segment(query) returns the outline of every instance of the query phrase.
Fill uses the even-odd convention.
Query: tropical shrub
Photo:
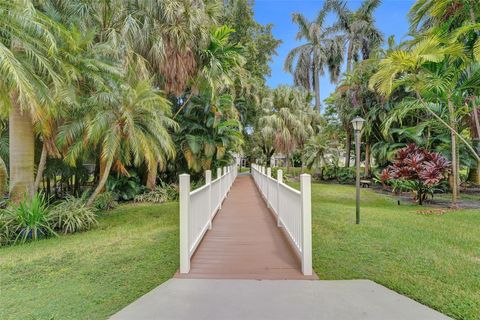
[[[118,197],[115,193],[108,191],[107,191],[98,195],[94,202],[94,207],[99,210],[104,211],[110,210],[118,206],[118,200],[117,202]]]
[[[348,183],[352,183],[354,180],[355,182],[355,168],[353,167],[344,168],[346,167],[339,167],[337,173],[337,177],[336,177],[339,183],[345,184]]]
[[[136,196],[134,200],[136,202],[163,203],[167,201],[172,201],[178,199],[178,189],[176,185],[170,184],[166,184],[162,182],[161,184],[154,189],[146,193]]]
[[[88,230],[97,224],[96,215],[97,208],[87,206],[84,198],[76,198],[69,195],[66,199],[53,207],[50,219],[52,227],[64,234]]]
[[[5,210],[1,210],[0,213],[0,246],[9,244],[14,238],[14,234],[12,228],[14,225],[14,217],[11,215]]]
[[[38,193],[33,196],[31,200],[24,200],[17,205],[9,208],[2,212],[2,234],[6,234],[14,243],[23,243],[32,240],[37,240],[48,237],[53,235],[57,235],[51,226],[51,212],[48,210],[46,196],[40,193]]]
[[[114,193],[118,196],[118,200],[124,201],[128,201],[133,200],[136,196],[140,194],[144,191],[144,187],[141,183],[140,179],[136,173],[133,173],[128,176],[110,176],[107,181],[106,186],[107,191]]]
[[[326,165],[322,167],[322,175],[321,175],[323,180],[337,180],[337,182],[344,184],[353,182],[355,179],[355,168],[351,167],[346,168],[337,166],[335,165]]]
[[[420,148],[414,144],[411,144],[406,147],[399,150],[396,155],[392,164],[383,171],[381,176],[384,183],[392,183],[392,181],[406,181],[402,185],[402,187],[414,193],[416,201],[421,205],[428,196],[433,196],[434,192],[439,191],[438,187],[441,182],[447,178],[450,171],[450,162],[444,157],[438,153],[426,151],[426,149]]]

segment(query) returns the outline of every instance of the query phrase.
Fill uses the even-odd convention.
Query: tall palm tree
[[[284,69],[293,75],[295,85],[304,87],[306,90],[313,91],[315,95],[315,106],[319,113],[321,112],[320,83],[320,77],[324,74],[325,68],[328,68],[331,81],[337,81],[340,72],[340,68],[343,57],[343,37],[329,34],[324,25],[325,19],[330,6],[324,6],[314,21],[310,22],[302,15],[298,13],[293,14],[293,22],[297,24],[299,30],[297,34],[297,40],[303,40],[307,42],[291,50],[287,56],[284,65]]]
[[[201,52],[201,68],[190,85],[198,90],[196,97],[193,90],[175,115],[182,125],[178,141],[189,169],[195,172],[202,170],[210,169],[213,163],[229,159],[228,156],[231,151],[239,151],[240,145],[244,143],[241,134],[242,127],[239,118],[239,114],[234,104],[235,84],[243,73],[245,61],[242,48],[229,39],[234,30],[224,26],[211,29],[210,42],[207,48]]]
[[[330,30],[332,32],[338,32],[343,33],[347,49],[347,59],[346,72],[351,73],[353,61],[358,61],[361,53],[364,60],[368,59],[372,49],[377,48],[383,41],[383,37],[381,31],[375,26],[374,11],[381,5],[381,0],[364,0],[359,8],[355,11],[349,10],[344,0],[330,0],[326,3],[338,14],[338,20]]]
[[[130,82],[126,81],[114,86],[110,91],[99,92],[88,99],[82,107],[84,115],[75,117],[61,127],[58,140],[60,145],[68,148],[64,159],[73,166],[86,149],[92,148],[100,150],[100,158],[101,176],[98,184],[86,204],[91,205],[103,189],[112,168],[123,174],[128,174],[126,167],[132,164],[138,166],[145,163],[148,169],[158,165],[165,166],[167,161],[175,156],[175,150],[169,129],[176,129],[176,123],[170,119],[171,114],[170,103],[164,98],[158,90],[153,88],[151,81],[141,80],[137,81],[134,77],[129,77]]]
[[[37,11],[32,2],[28,0],[13,0],[0,2],[0,58],[0,86],[1,106],[5,111],[9,110],[10,164],[10,193],[13,201],[19,201],[23,196],[32,197],[34,192],[34,143],[35,139],[34,124],[42,122],[46,113],[45,106],[49,104],[51,93],[55,88],[59,87],[64,80],[59,76],[62,72],[60,58],[56,55],[57,47],[57,32],[62,28],[44,15]]]

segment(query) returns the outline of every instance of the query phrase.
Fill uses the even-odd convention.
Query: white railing
[[[217,178],[212,181],[212,175],[210,170],[205,171],[205,185],[195,190],[190,191],[190,175],[185,174],[179,175],[180,203],[180,273],[188,273],[190,269],[190,260],[192,256],[208,229],[212,228],[212,221],[221,206],[229,191],[237,175],[237,166],[233,166],[225,167],[217,169]]]
[[[277,218],[277,226],[283,227],[291,242],[297,251],[301,259],[302,271],[304,275],[312,275],[312,260],[311,225],[311,176],[303,173],[300,177],[300,191],[297,190],[283,183],[283,174],[282,170],[277,170],[277,179],[271,178],[271,168],[266,168],[252,163],[252,174],[255,182],[269,208],[270,208]]]

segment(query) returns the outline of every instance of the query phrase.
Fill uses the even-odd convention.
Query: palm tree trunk
[[[151,190],[155,189],[156,185],[156,181],[158,168],[158,163],[154,164],[156,165],[150,165],[148,169],[147,179],[146,184],[146,188]]]
[[[13,202],[17,203],[25,197],[29,199],[33,198],[34,192],[34,145],[35,141],[33,129],[33,124],[29,113],[21,110],[16,96],[12,96],[12,107],[9,114],[9,138],[10,174],[10,197]]]
[[[101,159],[99,161],[99,168],[98,183],[99,185],[101,179],[105,173],[107,163]],[[105,190],[105,186],[103,186],[103,187],[100,191],[100,192],[104,192]],[[112,163],[113,165],[113,162]],[[108,175],[107,176],[108,178]]]
[[[473,121],[470,126],[471,133],[470,134],[472,138],[472,146],[480,156],[480,123],[478,115],[478,109],[474,101],[473,103],[472,118]],[[480,160],[477,159],[474,165],[469,168],[469,173],[468,180],[476,184],[480,184]]]
[[[371,147],[370,143],[366,143],[365,148],[365,165],[364,172],[366,177],[368,177],[370,176],[371,168]]]
[[[469,8],[470,6],[469,10],[471,22],[474,24],[476,23],[476,18],[474,10],[474,1],[476,0],[469,0]],[[477,33],[478,35],[478,30]]]
[[[352,67],[353,51],[353,45],[350,41],[349,44],[347,54],[347,58],[346,73],[350,73]]]
[[[96,188],[90,197],[87,202],[87,206],[91,206],[94,202],[97,196],[104,190],[106,182],[110,173],[111,168],[113,163],[113,159],[109,159],[105,164],[103,171],[100,176],[100,180]],[[100,161],[103,162],[105,161]]]
[[[0,156],[0,199],[3,199],[4,196],[8,186],[8,171],[5,163],[3,159]]]
[[[34,185],[34,192],[37,192],[41,183],[46,166],[47,156],[47,148],[45,143],[43,143],[41,155],[37,169],[37,173]]]
[[[287,171],[286,169],[287,173],[290,173],[290,158],[288,154],[286,156],[286,161]]]
[[[455,130],[456,132],[456,123],[453,104],[450,98],[448,101],[448,106],[450,118],[450,125],[453,130],[451,130],[451,147],[452,175],[451,179],[452,197],[452,207],[456,207],[458,198],[458,176],[457,153],[457,144]]]
[[[46,183],[46,193],[47,199],[50,198],[51,192],[51,180],[49,176],[47,176]]]
[[[319,76],[319,72],[317,64],[315,64],[314,69],[314,81],[315,99],[315,106],[319,113],[321,113],[321,106],[320,89]]]
[[[350,165],[351,147],[351,135],[350,130],[347,130],[346,144],[346,148],[345,153],[346,151],[345,158],[345,168],[348,168]]]

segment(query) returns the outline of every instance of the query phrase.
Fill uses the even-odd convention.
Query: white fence
[[[185,174],[179,175],[180,203],[180,273],[188,273],[190,269],[190,259],[208,229],[211,229],[212,221],[227,195],[237,175],[237,168],[235,165],[227,167],[217,169],[217,178],[212,181],[212,175],[210,170],[205,171],[205,185],[193,191],[190,191],[190,175]]]
[[[297,190],[283,183],[283,174],[282,170],[277,170],[277,179],[271,178],[271,168],[267,168],[252,164],[252,173],[254,180],[266,202],[268,207],[273,211],[277,218],[277,223],[279,227],[284,227],[285,231],[301,258],[302,268],[303,275],[312,275],[312,253],[311,230],[311,176],[303,173],[300,177],[300,191]]]

